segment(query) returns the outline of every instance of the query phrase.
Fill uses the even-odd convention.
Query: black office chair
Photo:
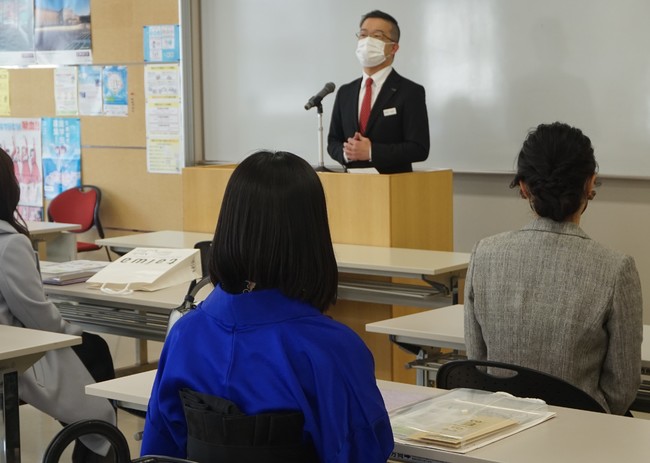
[[[298,411],[264,413],[256,415],[247,415],[240,411],[236,404],[225,399],[185,389],[180,391],[188,428],[187,457],[201,463],[315,463],[319,461],[314,446],[303,442],[304,415]]]
[[[42,462],[45,463],[58,463],[65,449],[74,441],[80,437],[92,434],[100,435],[108,440],[113,450],[116,463],[197,463],[190,460],[161,456],[144,456],[131,460],[128,444],[122,432],[115,426],[110,423],[100,420],[88,419],[86,420],[81,420],[66,426],[58,433],[50,443],[45,451]]]
[[[468,388],[494,392],[503,391],[518,397],[529,397],[543,399],[547,404],[558,406],[606,413],[606,411],[595,399],[585,392],[560,378],[532,369],[511,364],[491,361],[465,360],[459,360],[444,364],[439,368],[436,379],[436,386],[443,389]],[[495,374],[494,367],[503,370]]]
[[[208,275],[209,269],[209,265],[211,257],[210,253],[212,242],[210,241],[200,241],[194,244],[194,249],[199,249],[202,267],[202,276],[205,277]]]

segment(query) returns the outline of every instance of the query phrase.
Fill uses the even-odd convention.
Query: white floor
[[[21,462],[26,463],[38,463],[42,461],[42,457],[48,444],[62,427],[56,420],[28,405],[20,405],[21,452]],[[142,431],[145,420],[118,409],[118,426],[125,436],[129,444],[132,458],[139,456],[140,448],[140,442],[134,439],[135,434]],[[70,445],[60,462],[69,462],[71,453],[72,445]]]

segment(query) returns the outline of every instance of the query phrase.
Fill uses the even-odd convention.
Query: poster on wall
[[[21,192],[19,205],[24,206],[43,207],[43,183],[41,149],[41,119],[2,118],[0,122],[0,146],[13,160],[16,177],[19,183]]]
[[[108,116],[126,116],[128,113],[128,76],[126,66],[105,66],[103,70],[103,102],[104,114]]]
[[[34,35],[36,59],[39,64],[92,64],[91,39],[91,25],[90,0],[34,0]]]
[[[102,114],[102,66],[79,66],[78,79],[78,97],[79,115],[93,116]]]
[[[52,199],[62,192],[73,187],[81,185],[81,155],[80,122],[79,118],[42,118],[42,135],[44,194],[46,199]]]
[[[143,34],[144,42],[144,62],[177,62],[180,60],[179,33],[179,25],[152,25],[150,26],[144,26]]]
[[[153,64],[145,66],[145,87],[147,158],[147,171],[151,173],[168,173],[179,174],[184,166],[183,127],[183,120],[182,105],[180,95],[180,71],[179,64]]]
[[[6,65],[25,66],[37,63],[34,51],[34,0],[0,0],[0,65]]]

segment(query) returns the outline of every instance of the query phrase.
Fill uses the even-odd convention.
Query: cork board
[[[82,170],[82,183],[97,185],[103,192],[101,216],[104,229],[141,230],[182,229],[182,175],[150,174],[146,172],[146,144],[144,90],[143,29],[144,25],[179,24],[179,2],[175,0],[92,0],[91,5],[93,65],[126,65],[128,73],[129,111],[127,117],[81,116]],[[54,69],[10,69],[11,117],[55,117],[54,84]]]

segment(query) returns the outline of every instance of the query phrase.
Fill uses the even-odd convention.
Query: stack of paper
[[[84,260],[75,260],[66,262],[58,262],[40,261],[41,278],[44,284],[59,285],[64,285],[83,282],[108,265],[111,262]]]
[[[502,392],[497,393],[467,389],[456,389],[446,394],[403,407],[394,411],[390,415],[395,441],[414,446],[435,448],[462,453],[467,452],[521,431],[551,418],[556,414],[549,411],[547,405],[542,400],[518,398]]]

